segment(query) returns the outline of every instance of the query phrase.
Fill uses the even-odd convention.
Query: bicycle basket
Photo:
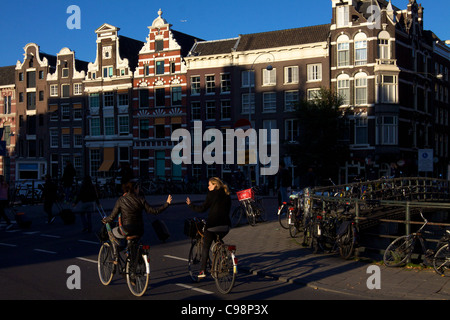
[[[197,231],[199,230],[202,231],[204,226],[204,222],[203,221],[198,219],[193,218],[191,219],[186,219],[184,225],[184,233],[187,237],[192,238],[196,238],[198,235]]]
[[[255,194],[254,196],[254,192],[252,188],[244,190],[240,191],[237,191],[237,196],[239,201],[241,201],[245,200],[250,199],[254,200]]]

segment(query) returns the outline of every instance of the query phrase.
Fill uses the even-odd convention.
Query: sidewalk
[[[275,198],[265,198],[264,203],[269,221],[260,223],[255,226],[243,225],[231,230],[226,239],[227,244],[237,244],[238,269],[240,273],[249,273],[273,278],[277,280],[318,289],[348,294],[348,299],[375,299],[442,300],[450,300],[450,277],[441,277],[431,268],[421,270],[401,268],[387,268],[381,263],[376,264],[380,269],[380,280],[381,288],[370,290],[367,286],[367,280],[372,276],[372,272],[368,272],[368,267],[372,265],[366,262],[342,259],[337,254],[312,254],[308,248],[304,248],[294,239],[290,237],[288,230],[282,228],[276,219],[277,204]],[[172,206],[183,205],[188,195],[193,202],[202,202],[206,196],[202,194],[186,195],[174,194]],[[41,208],[31,207],[21,207],[22,211],[29,212],[33,219],[44,218]],[[157,195],[147,197],[150,203],[155,204],[163,203],[167,199],[167,195]],[[116,199],[102,199],[102,204],[105,210],[112,210]],[[238,203],[233,200],[233,207]],[[234,195],[232,199],[237,200]]]

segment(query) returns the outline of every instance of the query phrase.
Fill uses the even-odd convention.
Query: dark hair
[[[139,186],[136,181],[132,180],[129,181],[123,184],[122,188],[124,193],[138,194],[136,192],[136,188]]]

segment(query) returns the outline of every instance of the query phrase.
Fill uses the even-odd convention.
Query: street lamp
[[[254,86],[256,82],[254,66],[256,62],[261,56],[266,55],[268,54],[272,56],[273,61],[275,61],[275,56],[270,52],[266,52],[258,55],[254,60],[248,73],[248,78],[249,92],[248,97],[249,111],[249,116],[248,116],[250,124],[251,126],[251,116],[253,105],[255,108],[255,112],[256,110],[256,105],[255,101],[256,97],[253,99],[253,103],[252,105],[251,98],[251,91],[252,87],[251,80],[251,75],[253,72]],[[258,155],[256,155],[256,164],[255,173],[256,185],[259,186],[259,166]],[[249,177],[250,187],[252,187],[252,179],[250,170],[250,166],[249,169]],[[269,64],[268,64],[265,69],[269,71],[273,70],[273,66]],[[255,128],[256,126],[256,119],[255,120]],[[256,95],[256,88],[255,90],[255,97]],[[270,61],[269,58],[268,61]],[[255,116],[256,117],[256,113]]]

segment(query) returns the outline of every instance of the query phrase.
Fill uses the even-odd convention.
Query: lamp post
[[[251,98],[251,91],[252,87],[251,80],[251,75],[253,72],[253,77],[254,81],[253,85],[255,85],[256,81],[255,76],[255,72],[254,68],[255,64],[258,59],[259,58],[264,55],[271,55],[273,60],[274,61],[275,61],[275,57],[272,53],[268,52],[266,52],[258,55],[254,60],[248,73],[248,80],[249,90],[248,99],[249,111],[248,109],[249,114],[248,118],[251,126],[251,119],[252,107],[254,106],[256,113],[256,105],[255,101],[256,97],[256,88],[255,91],[255,98],[253,99],[253,103],[252,105]],[[259,170],[258,153],[256,156],[256,162],[255,175],[256,185],[259,186]],[[249,167],[249,177],[250,187],[252,187],[252,179],[251,175],[250,166]],[[269,64],[268,64],[265,69],[269,71],[273,70],[273,66]],[[255,128],[256,126],[256,118],[255,120]]]

